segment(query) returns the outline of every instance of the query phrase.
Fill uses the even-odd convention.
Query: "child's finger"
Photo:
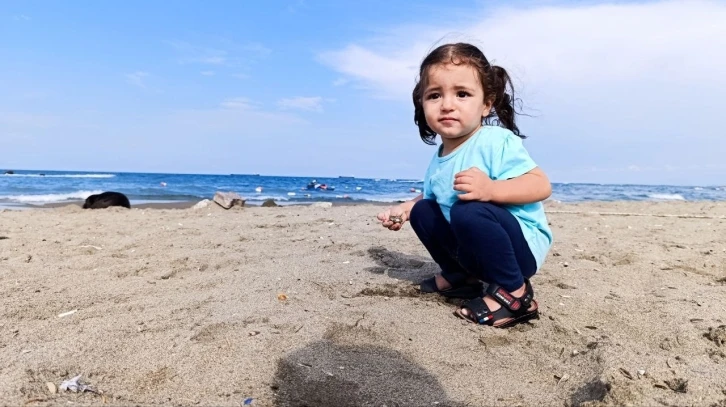
[[[476,198],[474,194],[475,193],[469,192],[468,193],[460,194],[458,195],[458,199],[467,201],[470,200],[475,200]]]
[[[463,176],[455,178],[454,182],[455,186],[457,184],[469,184],[473,183],[474,179],[473,177],[469,176]]]
[[[472,192],[473,188],[470,184],[455,184],[453,188],[455,190],[465,192],[467,193]]]
[[[468,175],[471,173],[472,168],[469,168],[469,169],[461,171],[455,174],[455,177],[458,177]]]

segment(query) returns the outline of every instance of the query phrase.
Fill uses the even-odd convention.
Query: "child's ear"
[[[484,99],[484,108],[482,112],[482,118],[487,117],[490,113],[493,106],[494,101],[493,98],[488,97]]]
[[[493,104],[491,100],[485,100],[484,105],[484,107],[482,111],[482,119],[488,116],[490,113],[493,106]]]

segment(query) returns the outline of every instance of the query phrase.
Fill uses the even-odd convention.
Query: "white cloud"
[[[239,49],[245,52],[254,54],[259,57],[265,57],[271,54],[272,50],[259,43],[249,43],[238,47]]]
[[[58,127],[63,121],[62,117],[55,115],[20,112],[6,112],[0,111],[0,129],[45,129]]]
[[[505,67],[526,83],[556,82],[579,85],[608,81],[640,80],[647,74],[646,80],[692,79],[708,77],[723,82],[720,72],[726,72],[726,30],[726,4],[712,1],[693,0],[686,2],[681,1],[575,6],[553,6],[524,9],[501,8],[493,10],[484,10],[466,27],[429,26],[425,31],[418,27],[392,29],[396,36],[386,40],[378,39],[377,43],[392,44],[376,48],[351,44],[342,49],[321,53],[320,60],[337,71],[375,91],[378,96],[408,99],[421,61],[427,52],[439,43],[462,40],[477,44],[493,62]],[[454,31],[462,33],[452,37]],[[708,55],[708,64],[703,60]]]
[[[350,45],[342,50],[322,53],[319,58],[324,62],[348,77],[336,80],[337,86],[342,85],[344,80],[348,79],[360,83],[365,87],[372,89],[378,97],[386,98],[391,97],[397,97],[406,92],[410,92],[415,83],[416,64],[423,53],[403,49],[395,51],[389,54],[380,53],[357,45]]]
[[[251,100],[247,98],[243,97],[236,97],[232,98],[225,99],[221,104],[220,102],[220,107],[227,109],[252,109],[255,107]]]
[[[178,41],[169,41],[168,44],[172,46],[179,54],[179,63],[184,64],[189,64],[194,63],[210,65],[224,65],[228,60],[228,51],[218,49],[198,46],[186,42]]]
[[[334,80],[332,84],[332,85],[336,87],[345,85],[345,84],[349,83],[349,79],[345,78],[339,78],[335,80]]]
[[[13,20],[18,21],[28,21],[32,19],[29,16],[22,14],[18,15],[14,15],[13,17]]]
[[[149,76],[149,73],[141,71],[138,71],[133,73],[127,74],[125,76],[127,80],[127,83],[140,88],[145,89],[147,88],[144,79]]]
[[[510,72],[524,104],[524,112],[535,117],[520,117],[519,125],[530,138],[527,142],[529,151],[545,169],[567,175],[569,170],[586,166],[607,167],[637,166],[641,171],[630,171],[637,182],[656,180],[659,174],[642,170],[674,163],[713,165],[722,161],[721,152],[726,151],[726,138],[721,137],[720,108],[726,95],[726,23],[726,2],[691,0],[609,4],[557,5],[520,7],[487,5],[479,11],[468,11],[466,17],[450,24],[435,20],[415,26],[406,24],[378,29],[380,36],[357,41],[319,55],[319,60],[351,82],[345,86],[360,89],[375,98],[391,99],[412,110],[411,95],[420,62],[431,49],[440,44],[461,41],[473,43],[481,48],[492,63],[502,66]],[[715,180],[715,174],[699,170],[683,179],[694,178],[701,174]]]
[[[294,97],[292,98],[283,98],[278,101],[278,106],[283,109],[296,109],[300,110],[309,111],[322,112],[323,110],[322,103],[324,98],[320,97]]]
[[[292,3],[288,5],[287,10],[288,12],[293,14],[297,12],[297,11],[301,9],[306,8],[306,5],[304,0],[297,0]]]
[[[196,64],[233,67],[243,65],[258,58],[263,58],[269,55],[273,51],[259,43],[255,43],[237,44],[232,41],[223,39],[216,39],[212,42],[219,46],[201,46],[182,41],[165,41],[179,54],[178,61],[181,64]]]
[[[214,76],[216,74],[215,71],[202,71],[199,73],[203,76]]]

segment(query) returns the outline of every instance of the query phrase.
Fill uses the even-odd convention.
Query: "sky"
[[[518,118],[528,152],[554,182],[620,183],[690,185],[726,185],[726,136],[722,122],[726,88],[726,1],[462,1],[453,2],[394,0],[345,1],[299,0],[182,2],[46,2],[29,0],[0,2],[0,169],[26,169],[147,172],[379,177],[421,179],[436,148],[423,143],[414,124],[411,94],[420,62],[431,49],[444,43],[463,41],[478,45],[490,60],[511,72],[524,115]]]

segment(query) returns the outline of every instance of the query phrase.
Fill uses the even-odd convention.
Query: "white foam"
[[[674,200],[685,201],[685,199],[682,195],[678,194],[661,194],[655,193],[657,194],[649,194],[648,197],[652,199],[659,200]]]
[[[287,197],[276,195],[256,195],[248,198],[246,198],[250,201],[263,201],[271,199],[276,201],[279,200],[289,200],[289,198]]]
[[[4,176],[13,177],[18,177],[41,178],[112,178],[117,175],[111,174],[53,174],[49,175],[31,174],[4,174]]]
[[[104,191],[76,191],[71,193],[61,194],[31,195],[18,195],[0,196],[0,199],[12,202],[27,203],[50,203],[67,201],[72,200],[84,200],[89,196],[95,194],[99,194]]]

